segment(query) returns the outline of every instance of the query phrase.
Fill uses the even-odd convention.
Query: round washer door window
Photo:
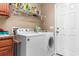
[[[48,44],[50,49],[51,47],[52,49],[54,42],[54,41],[53,37],[50,37],[49,40]]]

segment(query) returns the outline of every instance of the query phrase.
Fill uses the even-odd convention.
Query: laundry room
[[[79,56],[79,38],[78,40],[79,36],[79,3],[0,3],[0,56]]]
[[[55,27],[54,25],[55,21],[54,23],[55,16],[54,18],[55,8],[54,9],[55,5],[54,3],[0,3],[0,56],[53,56],[55,53],[55,41],[54,43],[55,39],[54,41],[55,33],[54,35],[55,30],[54,27]]]

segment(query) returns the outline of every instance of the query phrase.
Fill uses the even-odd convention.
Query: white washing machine
[[[23,56],[49,56],[53,55],[55,51],[54,50],[54,33],[52,32],[37,32],[39,33],[34,32],[33,33],[29,33],[25,34],[27,33],[23,34],[21,33],[20,35],[20,32],[17,36],[16,34],[16,39],[20,41],[21,41],[20,51],[20,55]]]

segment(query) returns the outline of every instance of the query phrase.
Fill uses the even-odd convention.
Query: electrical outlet
[[[50,29],[53,29],[55,27],[51,26],[50,25]]]

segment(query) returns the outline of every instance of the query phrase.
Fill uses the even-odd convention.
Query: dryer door
[[[48,42],[49,48],[53,48],[54,42],[54,41],[53,37],[50,37]]]
[[[55,50],[54,45],[54,38],[52,36],[48,35],[49,36],[46,36],[45,44],[45,48],[47,55],[53,55],[54,53],[54,48]]]

